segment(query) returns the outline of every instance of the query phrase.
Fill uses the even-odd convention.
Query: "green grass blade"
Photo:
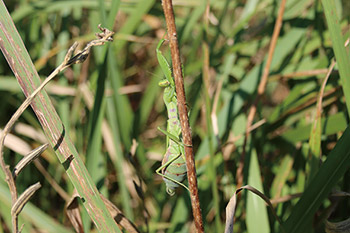
[[[189,230],[185,223],[188,218],[188,214],[189,212],[188,207],[185,202],[184,197],[179,197],[176,202],[176,207],[174,207],[174,208],[171,220],[171,227],[167,232],[171,233],[180,232],[188,232]]]
[[[120,135],[125,148],[130,148],[132,137],[131,139],[134,117],[129,100],[126,95],[121,95],[118,90],[123,86],[124,81],[120,72],[119,67],[117,67],[116,62],[112,54],[115,54],[113,49],[110,49],[108,56],[108,68],[110,72],[111,87],[114,91],[113,99],[117,113],[118,121],[120,129]]]
[[[101,98],[101,92],[97,90],[94,107],[90,117],[89,126],[89,136],[87,149],[86,156],[86,166],[93,180],[95,185],[96,185],[100,192],[106,195],[105,190],[104,184],[104,180],[107,174],[106,167],[107,164],[106,159],[102,152],[102,131],[101,129],[105,111],[105,102],[104,98]],[[89,229],[90,227],[86,220],[83,225],[87,224]]]
[[[136,7],[134,7],[127,21],[122,27],[119,31],[118,34],[122,34],[126,35],[131,34],[133,33],[140,22],[142,18],[150,9],[154,4],[157,1],[153,0],[140,0],[142,1],[138,1]],[[123,48],[127,40],[118,41],[116,45],[116,49],[117,53]]]
[[[68,176],[82,199],[85,207],[99,230],[105,232],[120,232],[120,231],[100,197],[98,192],[92,180],[68,135],[49,98],[45,91],[42,91],[34,101],[31,106],[36,113],[49,141],[61,163],[64,167]],[[40,83],[40,79],[23,43],[3,2],[0,2],[0,47],[20,84],[24,93],[27,95],[32,92]]]
[[[321,120],[321,128],[324,136],[325,135],[331,135],[337,133],[337,132],[345,130],[348,124],[346,115],[344,113],[340,112],[330,116],[326,117]],[[293,129],[288,130],[281,135],[283,139],[284,139],[292,143],[295,143],[299,141],[307,140],[309,137],[312,125],[308,124],[309,125],[301,125]]]
[[[147,88],[144,92],[139,109],[139,119],[140,117],[139,123],[139,127],[137,128],[144,127],[146,123],[151,111],[155,101],[158,96],[159,96],[160,88],[157,83],[161,80],[162,74],[160,67],[159,66],[156,70],[154,75],[152,75],[151,79]]]
[[[321,0],[326,18],[334,52],[338,66],[344,95],[346,100],[346,104],[349,117],[350,115],[350,68],[349,63],[350,65],[350,59],[349,54],[345,48],[344,50],[344,44],[345,40],[343,38],[341,29],[340,24],[339,16],[337,16],[336,6],[334,0]]]
[[[103,69],[107,66],[105,64],[101,64],[100,74],[98,80],[93,109],[90,114],[89,120],[88,131],[88,141],[86,155],[86,166],[95,184],[100,191],[105,195],[102,190],[103,189],[104,179],[107,173],[106,168],[106,158],[102,152],[102,132],[101,128],[105,113],[105,108],[106,102],[104,96],[106,75]],[[90,225],[86,223],[86,221],[85,224]]]
[[[249,232],[253,232],[266,233],[270,232],[270,230],[267,212],[267,207],[263,199],[251,192],[247,192],[247,213],[246,224]],[[248,184],[263,193],[263,187],[261,179],[259,164],[256,152],[254,150],[251,154],[249,166]]]
[[[312,224],[312,219],[316,211],[328,195],[333,187],[334,187],[349,167],[350,161],[350,128],[348,127],[345,131],[333,150],[328,156],[327,159],[320,168],[315,176],[294,208],[291,214],[284,225],[287,232],[291,233],[306,232]]]
[[[107,49],[102,52],[99,60],[106,59],[107,65],[103,65],[99,70],[105,70],[109,68],[110,72],[104,74],[107,78],[107,88],[113,88],[115,98],[110,98],[106,99],[107,114],[107,118],[112,131],[114,144],[115,144],[116,158],[111,157],[118,175],[118,186],[120,189],[120,194],[124,213],[129,219],[133,219],[133,213],[132,211],[130,195],[125,181],[126,179],[122,165],[125,163],[123,153],[121,146],[122,144],[120,138],[124,140],[124,145],[128,145],[131,144],[131,129],[133,121],[133,113],[128,98],[119,94],[119,88],[123,86],[124,80],[120,74],[115,81],[115,74],[119,74],[118,67],[115,66],[116,62],[112,48]],[[100,18],[102,18],[102,22],[110,28],[114,27],[115,20],[120,4],[120,0],[114,0],[112,3],[112,7],[108,17],[104,0],[99,2],[100,8]],[[115,105],[119,107],[117,108],[112,105],[113,101],[116,101]],[[103,98],[104,92],[100,92],[101,98]],[[111,83],[110,79],[112,79],[112,87]],[[115,113],[117,109],[117,115]]]
[[[107,118],[112,131],[114,146],[115,144],[116,157],[115,159],[111,157],[113,163],[117,172],[118,184],[120,188],[120,192],[122,199],[122,203],[125,214],[129,219],[133,219],[133,214],[131,204],[131,200],[126,183],[126,177],[123,165],[125,162],[121,145],[120,135],[120,131],[118,127],[115,107],[112,99],[108,97],[107,102]]]

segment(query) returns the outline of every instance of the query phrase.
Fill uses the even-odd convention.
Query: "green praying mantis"
[[[166,59],[160,50],[160,48],[166,39],[162,39],[159,43],[156,49],[157,56],[158,62],[166,78],[162,80],[158,83],[159,86],[164,87],[163,99],[166,106],[168,116],[167,125],[167,132],[158,127],[159,130],[167,136],[166,142],[167,144],[167,148],[166,152],[162,161],[162,165],[155,172],[164,178],[163,179],[166,185],[166,190],[169,195],[174,195],[177,187],[181,186],[188,190],[188,189],[182,182],[185,180],[187,172],[185,156],[184,151],[184,144],[180,140],[181,128],[179,119],[178,114],[177,103],[177,99],[174,80],[172,76],[172,72],[170,67]]]

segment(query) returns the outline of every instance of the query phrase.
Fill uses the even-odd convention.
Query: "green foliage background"
[[[99,23],[116,32],[113,43],[107,48],[95,48],[87,61],[66,71],[46,88],[64,124],[66,130],[75,144],[99,190],[112,201],[144,232],[191,232],[192,212],[188,193],[180,188],[174,197],[167,196],[162,179],[153,172],[160,166],[165,149],[165,137],[157,130],[158,126],[165,128],[167,118],[162,97],[162,89],[156,84],[163,78],[155,53],[156,45],[166,32],[164,18],[160,2],[152,0],[98,1],[30,1],[4,1],[40,75],[47,76],[62,60],[68,47],[76,40],[83,45],[93,39]],[[325,73],[336,54],[335,43],[340,49],[349,35],[349,19],[350,5],[348,1],[335,0],[333,13],[340,23],[336,25],[323,13],[331,8],[326,1],[300,0],[288,0],[283,20],[283,25],[275,50],[266,91],[259,103],[255,121],[264,123],[253,131],[248,143],[244,169],[244,183],[255,187],[272,199],[303,192],[303,197],[282,202],[274,207],[288,232],[324,232],[324,223],[329,215],[332,222],[348,219],[349,200],[345,198],[327,198],[330,191],[349,191],[349,141],[347,105],[350,101],[344,93],[348,77],[342,75],[350,66],[337,64],[326,86],[319,134],[311,130],[316,114],[316,101]],[[210,1],[209,26],[205,25],[204,15],[207,1],[193,0],[183,1],[174,1],[178,36],[184,69],[186,89],[198,176],[200,200],[206,232],[222,232],[224,228],[225,207],[236,188],[236,172],[242,149],[247,114],[254,99],[264,66],[280,2],[271,0],[223,1]],[[63,195],[51,184],[50,177],[70,196],[74,189],[51,148],[39,160],[47,174],[41,172],[37,164],[30,165],[17,180],[19,192],[38,180],[44,185],[21,214],[21,221],[26,223],[23,232],[40,229],[50,232],[71,232],[72,228],[64,212],[65,201]],[[237,208],[235,232],[279,232],[281,228],[261,199],[244,191]],[[0,65],[0,127],[4,126],[24,98],[17,82],[1,54]],[[27,109],[13,133],[24,144],[16,144],[18,148],[33,148],[42,143],[42,130],[32,110]],[[0,230],[7,232],[10,226],[9,209],[10,203],[6,184],[0,180]],[[210,57],[209,86],[206,90],[203,81],[203,45],[206,40],[209,46]],[[308,138],[318,136],[320,143],[319,149],[323,163],[314,162]],[[213,113],[218,119],[208,124],[205,111],[206,92],[210,95],[210,108],[213,109],[215,94],[219,98]],[[5,159],[11,166],[22,157],[21,152],[6,150]],[[81,207],[86,233],[92,228],[89,216]],[[328,29],[327,23],[333,27],[339,26],[342,36]],[[167,47],[162,46],[164,53],[170,59]],[[316,75],[306,71],[322,70]],[[349,57],[348,49],[342,49],[344,53]],[[295,76],[294,72],[304,72]]]

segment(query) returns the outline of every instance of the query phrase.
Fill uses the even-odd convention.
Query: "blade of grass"
[[[70,132],[71,124],[69,118],[69,106],[70,104],[68,99],[66,98],[61,98],[59,102],[58,107],[58,111],[59,115],[61,118],[64,125],[66,126],[68,135]],[[57,39],[58,43],[60,47],[64,48],[67,43],[68,45],[69,39],[69,32],[67,26],[68,21],[69,17],[69,12],[66,8],[61,11],[62,19],[63,23],[61,24],[66,25],[62,29]],[[56,66],[57,67],[62,60],[63,60],[67,50],[66,49],[62,49],[57,55]],[[67,86],[68,83],[63,74],[62,73],[57,76],[61,79],[59,79],[59,83],[64,86]]]
[[[42,0],[40,1],[32,2],[25,4],[19,4],[19,8],[11,14],[12,19],[13,17],[14,22],[17,22],[22,19],[26,17],[31,15],[32,16],[36,14],[42,14],[43,12],[47,13],[59,11],[63,9],[67,9],[69,10],[77,8],[91,9],[95,9],[99,6],[97,1],[83,1],[79,0],[73,1],[50,1]]]
[[[280,219],[277,215],[273,208],[272,204],[268,197],[266,196],[261,192],[257,189],[249,185],[245,185],[245,186],[238,188],[234,193],[226,207],[226,220],[225,233],[232,233],[233,231],[233,227],[235,222],[235,218],[234,218],[237,208],[237,194],[243,190],[248,190],[256,195],[262,199],[260,200],[264,200],[266,204],[270,207],[272,213],[275,219],[281,226],[281,231],[286,232],[282,225],[282,223]],[[257,230],[253,232],[260,232],[260,229],[257,229]],[[258,216],[255,220],[260,218],[260,216]]]
[[[146,89],[143,94],[139,109],[139,125],[138,130],[146,125],[148,119],[152,109],[155,101],[158,96],[159,96],[160,88],[158,85],[160,78],[163,74],[160,67],[158,67],[155,72],[152,76]]]
[[[132,137],[131,139],[132,128],[134,117],[130,104],[129,100],[126,95],[121,95],[118,90],[123,86],[123,78],[121,74],[115,58],[113,54],[117,54],[115,50],[112,47],[108,55],[108,69],[110,72],[110,78],[111,86],[114,91],[113,100],[117,111],[118,123],[120,130],[120,134],[123,144],[125,148],[130,148]]]
[[[323,134],[327,136],[330,135],[337,133],[337,132],[345,130],[348,124],[347,121],[347,116],[343,113],[342,112],[326,117],[321,120],[321,127]],[[284,139],[292,143],[295,143],[299,141],[307,140],[309,137],[312,125],[308,124],[309,125],[301,125],[293,129],[288,130],[281,135]]]
[[[110,53],[112,52],[112,48],[103,47],[96,51],[95,61],[99,68],[99,76],[97,80],[97,84],[93,112],[93,118],[90,122],[90,140],[87,156],[88,167],[89,171],[94,171],[95,177],[93,176],[94,179],[99,188],[103,188],[104,178],[107,172],[106,169],[107,162],[101,151],[102,144],[102,137],[101,130],[102,122],[106,113],[104,108],[108,106],[107,104],[111,99],[106,99],[104,95],[105,89],[105,84],[109,89],[110,85],[110,74],[106,71],[110,64],[115,64],[115,59],[111,59]],[[114,144],[117,154],[117,161],[112,159],[117,172],[118,172],[118,185],[123,202],[122,203],[125,216],[133,220],[133,215],[130,196],[126,186],[125,179],[126,179],[122,165],[124,161],[120,146],[120,140]],[[102,19],[102,23],[113,29],[114,20],[119,8],[120,1],[116,0],[112,2],[112,9],[108,16],[107,15],[106,9],[104,1],[99,1],[99,14],[92,14],[89,21],[93,22]],[[131,109],[127,98],[124,95],[122,98],[118,98],[121,103],[123,103],[125,114],[126,116],[128,111],[132,114],[131,110],[127,111],[127,109]],[[132,124],[132,118],[119,118],[122,126],[127,126]],[[112,133],[115,139],[117,136],[119,139],[120,132],[118,127],[113,127]],[[107,107],[109,114],[115,108]],[[111,126],[116,122],[109,121]],[[113,92],[118,96],[118,91]],[[119,84],[122,85],[122,79]]]
[[[286,0],[282,0],[279,7],[278,16],[276,20],[271,41],[269,46],[269,50],[267,55],[266,62],[264,65],[263,73],[261,77],[257,91],[257,95],[254,100],[250,108],[247,118],[246,128],[246,132],[243,145],[243,149],[240,160],[238,168],[236,174],[237,186],[240,187],[243,182],[243,173],[244,161],[246,146],[250,137],[249,129],[253,123],[254,118],[257,110],[257,106],[262,96],[265,92],[268,79],[268,76],[270,72],[272,62],[274,55],[274,50],[275,52],[277,42],[283,22],[283,16],[285,8]]]
[[[85,207],[99,230],[106,232],[120,232],[120,231],[100,197],[96,188],[73,144],[67,135],[63,125],[50,101],[48,96],[44,90],[34,100],[31,106],[35,112],[46,134],[51,145],[54,149],[57,156],[64,167],[68,176],[80,195]],[[0,43],[1,49],[20,84],[25,95],[28,96],[40,83],[40,79],[20,37],[6,8],[2,0],[0,6]]]
[[[292,169],[293,164],[294,162],[294,158],[293,158],[289,155],[288,155],[284,157],[280,163],[277,169],[276,175],[273,181],[272,185],[270,189],[271,197],[273,198],[277,198],[281,196],[282,190],[284,186],[287,181],[289,175]]]
[[[309,167],[310,168],[309,172],[307,171],[308,175],[307,180],[307,185],[312,179],[316,173],[319,167],[319,163],[321,158],[321,137],[322,133],[321,124],[322,117],[321,119],[322,109],[322,101],[325,87],[328,79],[335,64],[335,61],[333,60],[331,65],[325,78],[322,84],[318,97],[315,117],[313,125],[311,129],[309,143],[310,148],[309,153],[309,157],[307,163],[307,168]]]
[[[338,180],[342,177],[349,167],[350,161],[350,128],[348,127],[345,131],[335,147],[328,156],[327,159],[320,168],[314,178],[304,192],[301,198],[293,209],[292,213],[284,224],[286,231],[290,233],[303,232],[307,232],[308,227],[312,224],[312,218],[321,204],[328,195],[333,187],[337,184]]]
[[[135,31],[143,16],[149,11],[156,1],[154,0],[141,0],[143,1],[138,1],[137,5],[134,8],[127,21],[122,27],[119,31],[118,34],[122,34],[126,35],[131,34]],[[117,42],[115,49],[117,53],[122,49],[127,41],[126,40],[122,40]]]
[[[183,195],[182,197],[179,197],[176,201],[176,205],[174,208],[174,209],[171,220],[171,226],[168,230],[167,232],[171,233],[180,232],[189,232],[188,226],[185,225],[186,221],[188,218],[188,214],[190,211],[188,208],[188,207],[185,202]]]
[[[97,63],[98,71],[96,75],[95,74],[96,81],[95,85],[91,85],[95,90],[94,101],[92,109],[89,114],[89,118],[87,134],[88,141],[86,151],[86,166],[95,184],[100,192],[107,196],[103,186],[106,175],[107,174],[106,167],[107,162],[105,161],[106,157],[103,156],[102,149],[102,135],[101,128],[105,113],[105,99],[104,95],[105,87],[105,82],[107,75],[106,67],[107,45],[106,47],[94,49],[94,58],[96,65]],[[99,2],[98,12],[90,14],[90,19],[92,30],[96,23],[101,21],[104,26],[105,24],[104,6]],[[84,229],[86,232],[90,232],[91,226],[91,221],[86,212],[82,212],[82,217],[84,224]]]
[[[124,215],[133,221],[133,213],[132,211],[130,194],[129,194],[126,182],[126,177],[123,168],[124,161],[124,157],[122,151],[120,137],[120,129],[117,124],[117,120],[115,116],[115,108],[113,105],[113,99],[107,99],[107,117],[109,120],[112,131],[115,148],[116,153],[117,161],[114,161],[114,165],[117,171],[118,175],[118,183],[123,201],[122,203],[124,211],[125,211]],[[106,22],[109,27],[114,27],[115,20],[118,10],[120,6],[120,0],[113,0],[112,3],[111,10],[107,18],[107,22]],[[112,59],[112,56],[108,56],[108,61],[111,65],[113,61],[114,63],[114,59]],[[130,110],[130,104],[129,102],[125,104]],[[109,89],[110,85],[110,81],[106,84]],[[108,52],[112,52],[111,48]],[[127,101],[126,97],[124,101]],[[130,120],[131,123],[131,119]]]
[[[220,209],[218,188],[217,181],[217,175],[216,168],[214,162],[214,158],[215,154],[214,149],[215,134],[214,134],[212,118],[210,117],[212,110],[212,101],[211,103],[212,96],[209,95],[210,84],[212,80],[210,76],[210,54],[208,40],[207,40],[209,33],[208,29],[209,25],[209,18],[210,8],[208,0],[204,0],[203,5],[207,5],[203,15],[204,26],[203,30],[204,38],[202,45],[203,52],[203,56],[202,79],[204,84],[204,88],[202,89],[205,100],[205,111],[206,127],[208,136],[209,144],[209,155],[210,155],[208,171],[209,178],[211,181],[211,190],[213,198],[213,205],[215,214],[215,218],[216,232],[222,232],[220,220]]]
[[[257,232],[261,233],[266,232],[270,232],[270,230],[267,212],[267,207],[262,199],[258,196],[248,191],[247,196],[247,212],[246,223],[248,232]],[[255,150],[252,150],[250,157],[249,167],[248,180],[248,184],[258,190],[263,190],[263,186],[262,184],[260,170],[257,155]]]
[[[98,189],[102,188],[104,177],[106,177],[106,165],[107,163],[103,157],[102,150],[102,131],[101,133],[102,122],[104,118],[105,112],[106,101],[104,97],[105,87],[105,83],[106,75],[104,71],[107,64],[101,64],[101,68],[99,74],[95,97],[94,104],[89,120],[88,141],[86,157],[86,165],[88,170]]]
[[[339,69],[340,78],[342,83],[343,92],[345,97],[348,114],[350,117],[350,68],[349,63],[350,65],[350,59],[349,54],[345,48],[344,50],[344,44],[345,40],[343,38],[340,26],[340,22],[339,17],[336,10],[335,1],[331,0],[321,0],[324,11],[326,18],[334,52]]]
[[[73,232],[69,229],[68,229],[60,224],[57,223],[55,219],[43,212],[35,206],[29,202],[29,204],[28,202],[23,210],[22,209],[21,217],[35,226],[39,229],[45,231],[55,233],[61,233],[59,232],[65,233],[65,232],[69,233]],[[0,188],[0,202],[2,203],[1,208],[8,206],[10,209],[11,203],[11,201],[10,194],[6,186],[1,181]]]
[[[258,83],[259,73],[262,66],[256,66],[242,78],[244,78],[239,84],[239,89],[234,92],[227,93],[223,96],[222,96],[224,104],[218,114],[219,137],[222,137],[226,131],[227,128],[232,124],[234,120],[234,116],[241,110],[244,103],[248,95],[253,94],[256,89]],[[283,61],[294,48],[296,44],[302,37],[306,33],[306,29],[301,29],[293,29],[282,38],[280,40],[277,44],[274,59],[272,60],[271,69],[276,69],[281,61]],[[208,137],[206,137],[201,144],[196,154],[197,159],[203,158],[208,150]],[[264,63],[261,64],[263,67]]]

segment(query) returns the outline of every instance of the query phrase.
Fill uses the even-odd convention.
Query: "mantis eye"
[[[161,87],[166,87],[170,85],[170,82],[169,81],[165,79],[166,80],[162,80],[157,84]]]

